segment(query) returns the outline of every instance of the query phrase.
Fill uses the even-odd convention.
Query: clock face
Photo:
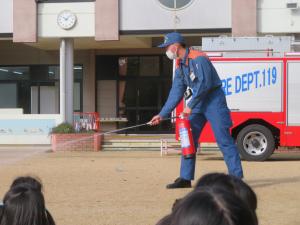
[[[63,11],[60,13],[59,14],[57,18],[57,22],[60,27],[67,30],[73,28],[76,23],[76,21],[77,19],[75,14],[70,11]]]

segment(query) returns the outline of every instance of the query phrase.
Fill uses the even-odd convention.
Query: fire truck
[[[228,106],[231,111],[232,122],[231,133],[236,142],[242,158],[249,161],[263,161],[269,158],[275,150],[280,147],[296,147],[300,146],[300,53],[286,53],[282,56],[275,56],[266,50],[264,57],[258,56],[244,57],[224,57],[221,52],[219,53],[208,54],[222,81],[222,87],[226,97]],[[215,142],[214,134],[208,122],[199,139],[199,143],[211,143]],[[184,100],[176,107],[176,114],[179,115],[186,104]],[[178,129],[176,129],[176,136],[178,139]]]

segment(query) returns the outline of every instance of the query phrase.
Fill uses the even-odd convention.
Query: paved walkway
[[[41,146],[37,145],[38,146],[0,146],[0,166],[12,164],[24,159],[28,158],[40,153],[48,151],[52,148],[51,147],[50,145]]]

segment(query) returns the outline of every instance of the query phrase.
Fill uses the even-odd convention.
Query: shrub
[[[50,133],[53,134],[68,133],[76,133],[74,127],[70,124],[66,123],[62,123],[55,127],[53,127]]]
[[[62,123],[55,127],[53,127],[50,133],[51,134],[61,134],[78,133],[86,133],[91,134],[96,132],[94,130],[90,130],[82,129],[80,131],[76,131],[73,126],[74,125],[72,125],[68,123]]]

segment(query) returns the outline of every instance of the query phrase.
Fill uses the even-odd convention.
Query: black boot
[[[183,188],[191,188],[191,182],[190,180],[186,180],[181,178],[177,178],[174,182],[174,183],[169,184],[165,187],[168,189]]]

